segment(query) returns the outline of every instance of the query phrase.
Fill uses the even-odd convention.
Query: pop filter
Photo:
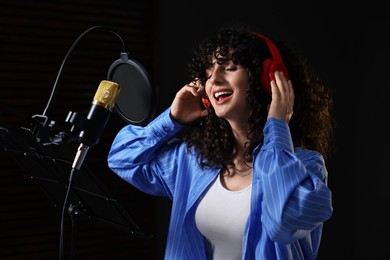
[[[115,104],[115,110],[124,121],[133,124],[143,126],[150,122],[153,118],[155,114],[155,92],[147,72],[140,63],[129,59],[127,53],[122,52],[119,59],[113,62],[110,67],[108,72],[107,79],[118,84],[120,88],[120,94],[119,94]]]

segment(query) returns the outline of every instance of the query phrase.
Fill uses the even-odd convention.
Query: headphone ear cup
[[[270,82],[275,79],[275,75],[274,75],[276,71],[281,71],[284,75],[287,80],[289,79],[288,71],[283,61],[279,51],[275,44],[267,37],[257,33],[254,33],[256,36],[264,40],[271,54],[272,58],[268,58],[262,62],[262,67],[261,82],[265,91],[270,95],[272,95],[271,87]]]
[[[271,90],[271,86],[270,83],[274,73],[271,72],[272,60],[273,59],[269,58],[265,60],[264,60],[262,64],[261,82],[263,86],[263,89],[270,95],[272,94]]]
[[[289,75],[287,70],[284,64],[282,63],[277,62],[273,62],[270,67],[269,74],[270,81],[271,80],[275,80],[275,72],[277,71],[281,71],[287,80],[289,79]]]
[[[211,104],[210,106],[210,102],[207,96],[207,95],[204,94],[202,97],[202,103],[204,108],[206,109],[210,108]]]
[[[272,95],[271,86],[271,84],[270,86],[272,80],[275,80],[275,72],[278,71],[284,72],[283,73],[287,80],[289,79],[288,71],[287,70],[284,64],[277,62],[273,61],[270,57],[263,62],[262,66],[261,82],[265,91],[270,95]]]

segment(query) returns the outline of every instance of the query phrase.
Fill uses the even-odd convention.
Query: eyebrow
[[[215,64],[221,65],[229,63],[233,63],[233,64],[235,63],[231,60],[233,59],[229,59],[225,57],[222,58],[221,56],[221,58],[213,59],[210,65],[212,65],[209,67],[211,67]]]

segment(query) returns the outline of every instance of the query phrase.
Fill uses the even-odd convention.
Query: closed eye
[[[233,72],[239,69],[241,67],[232,63],[228,63],[223,65],[218,65],[213,68],[213,67],[206,70],[206,81],[212,77],[212,74],[215,72],[212,70],[218,70],[216,71],[223,72],[227,71],[229,72]]]
[[[224,69],[227,71],[236,71],[237,70],[237,66],[229,66]]]

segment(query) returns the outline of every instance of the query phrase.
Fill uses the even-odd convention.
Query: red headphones
[[[288,71],[283,61],[279,51],[275,44],[268,38],[260,34],[256,33],[254,33],[258,38],[264,39],[269,49],[271,54],[271,58],[267,58],[267,59],[263,61],[262,66],[261,82],[265,91],[270,95],[272,95],[270,82],[275,79],[274,75],[275,71],[282,71],[287,80],[288,78]]]

